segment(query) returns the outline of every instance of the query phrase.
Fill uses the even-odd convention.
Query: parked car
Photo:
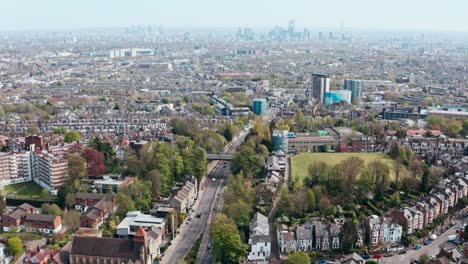
[[[361,257],[364,259],[370,259],[370,255],[366,253],[367,254],[363,254]]]
[[[457,239],[457,235],[452,235],[448,236],[448,239],[446,240],[451,241],[455,241]]]
[[[433,240],[429,239],[425,241],[424,244],[425,245],[429,245],[432,241]]]
[[[398,253],[401,255],[403,255],[407,253],[407,251],[405,250],[403,250]]]
[[[415,250],[417,250],[421,249],[422,245],[421,247],[421,244],[417,244],[415,247]]]

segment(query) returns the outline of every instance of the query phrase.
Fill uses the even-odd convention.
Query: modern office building
[[[265,98],[255,98],[253,102],[253,106],[252,111],[257,115],[262,115],[266,113],[267,107],[268,106],[267,101]]]
[[[308,93],[309,97],[313,97],[315,99],[319,102],[324,103],[325,101],[325,93],[329,91],[330,82],[329,75],[325,74],[312,74],[311,85],[311,91],[308,91]]]
[[[220,98],[219,98],[215,95],[213,95],[210,100],[211,104],[216,106],[216,112],[223,115],[228,116],[244,116],[248,115],[250,111],[249,107],[235,107],[231,104]]]
[[[353,104],[357,102],[362,98],[362,86],[363,82],[360,80],[352,80],[348,79],[344,81],[344,89],[350,91],[351,91],[351,101]]]
[[[343,102],[343,101],[349,104],[351,104],[351,91],[345,90],[339,90],[335,91],[325,92],[325,106],[327,106],[327,107],[334,104]]]
[[[286,153],[287,153],[288,149],[288,140],[290,132],[289,132],[286,130],[280,130],[276,129],[273,131],[272,140],[272,147],[273,151],[276,151],[281,150]],[[293,133],[290,134],[293,135]]]

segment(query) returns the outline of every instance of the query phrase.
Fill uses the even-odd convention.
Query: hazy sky
[[[305,0],[146,0],[0,0],[1,15],[0,20],[0,30],[49,29],[104,27],[126,26],[141,24],[163,25],[167,27],[235,27],[239,26],[268,27],[279,25],[286,26],[289,19],[295,19],[297,27],[338,27],[343,20],[346,28],[420,30],[449,31],[461,31],[468,32],[468,0]]]

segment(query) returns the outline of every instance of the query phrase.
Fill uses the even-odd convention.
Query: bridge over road
[[[235,153],[207,153],[207,160],[211,161],[213,160],[217,160],[230,161],[234,159],[234,157]]]

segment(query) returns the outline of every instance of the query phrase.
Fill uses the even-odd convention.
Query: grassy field
[[[18,196],[22,196],[32,198],[41,198],[41,193],[43,189],[42,187],[33,182],[26,182],[24,183],[20,183],[6,186],[2,187],[4,188],[4,193],[6,194],[10,194]]]
[[[308,175],[308,169],[309,165],[316,161],[322,161],[332,166],[350,157],[358,157],[363,159],[367,163],[374,160],[380,160],[392,168],[393,162],[391,158],[382,153],[304,153],[291,157],[291,172],[292,178],[298,179],[302,179]],[[393,173],[391,173],[391,174],[393,178]]]

